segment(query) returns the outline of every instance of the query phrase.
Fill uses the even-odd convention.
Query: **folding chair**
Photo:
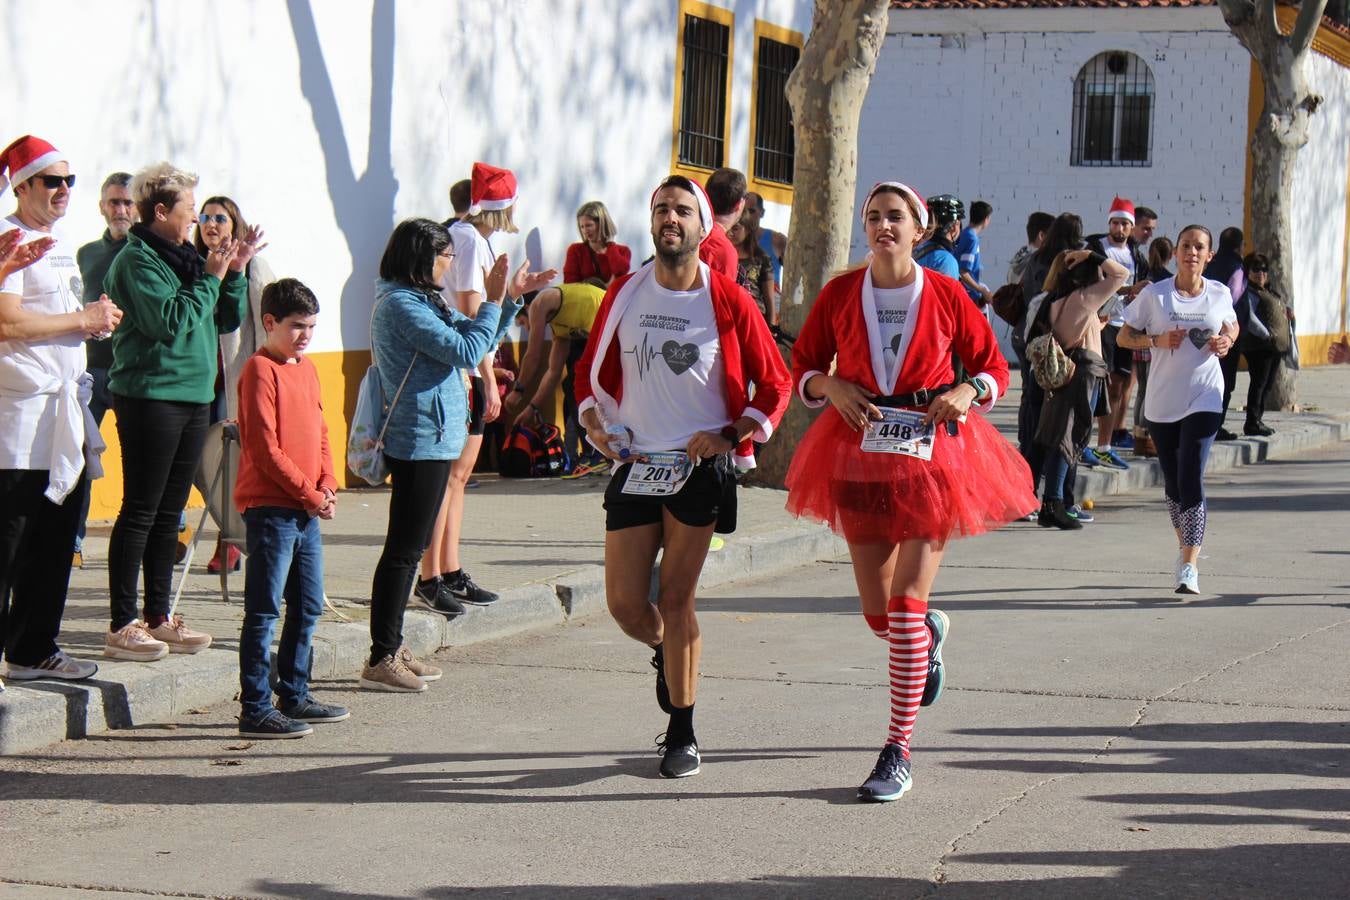
[[[170,615],[176,609],[208,516],[218,524],[221,547],[233,546],[242,549],[245,543],[245,531],[242,519],[233,503],[233,486],[238,474],[240,442],[237,424],[232,421],[221,421],[210,426],[194,483],[202,494],[206,502],[193,538],[181,563],[182,567],[174,594]],[[221,598],[226,604],[230,604],[229,583],[230,567],[222,564],[220,576]]]

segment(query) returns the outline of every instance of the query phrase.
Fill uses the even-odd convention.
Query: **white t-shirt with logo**
[[[885,369],[888,376],[888,386],[894,384],[899,374],[899,366],[903,361],[898,358],[904,327],[915,299],[920,295],[921,282],[916,278],[911,284],[896,288],[872,288],[882,346]]]
[[[1236,323],[1232,297],[1227,287],[1216,281],[1204,279],[1205,291],[1193,299],[1177,292],[1174,278],[1145,286],[1125,312],[1125,323],[1137,331],[1150,335],[1164,334],[1178,327],[1187,329],[1187,335],[1177,349],[1152,348],[1144,411],[1146,420],[1164,423],[1176,422],[1196,412],[1221,412],[1224,386],[1220,360],[1208,346],[1209,338],[1219,333],[1225,323]]]
[[[616,328],[614,340],[619,342],[623,387],[617,422],[632,429],[634,450],[656,452],[683,449],[697,431],[718,431],[730,423],[727,411],[724,362],[711,297],[706,286],[687,292],[670,291],[652,280],[637,289]]]
[[[52,437],[57,421],[57,395],[41,388],[76,380],[87,370],[83,333],[74,332],[35,341],[0,341],[0,469],[48,469],[51,463]],[[10,275],[0,286],[0,293],[20,295],[23,311],[57,315],[81,310],[82,284],[75,256],[75,244],[64,239],[58,227],[51,234],[57,241],[44,257],[25,269]],[[0,221],[0,234],[20,226],[25,232],[24,244],[47,236],[23,226],[15,216]]]
[[[455,295],[460,292],[475,291],[486,298],[484,270],[490,270],[497,257],[488,240],[471,224],[460,221],[453,223],[449,230],[455,254],[445,278],[446,300],[457,309]],[[494,357],[496,350],[495,346],[485,353],[484,359]],[[476,368],[470,373],[475,377],[480,377]]]

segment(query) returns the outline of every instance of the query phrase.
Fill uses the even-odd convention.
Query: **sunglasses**
[[[63,184],[68,188],[73,188],[77,177],[73,174],[63,176],[57,175],[46,174],[44,175],[35,176],[41,180],[45,188],[52,190],[59,189]]]
[[[203,224],[213,222],[219,225],[224,225],[230,223],[230,218],[228,215],[219,213],[215,214],[203,214],[198,215],[198,223]]]
[[[1266,268],[1254,268],[1250,270],[1249,274],[1268,274],[1269,270]]]

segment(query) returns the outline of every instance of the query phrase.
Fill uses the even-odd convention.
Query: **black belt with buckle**
[[[933,400],[957,386],[956,384],[946,384],[935,388],[923,389],[907,394],[899,395],[879,396],[872,398],[871,402],[876,406],[896,407],[900,408],[911,407],[919,407],[926,408]],[[946,429],[949,435],[956,436],[958,429],[956,420],[951,420],[946,423]]]

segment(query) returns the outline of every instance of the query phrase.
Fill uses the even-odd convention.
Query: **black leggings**
[[[137,576],[144,569],[144,603],[146,616],[168,615],[171,604],[171,587],[180,517],[188,498],[208,430],[209,404],[129,398],[114,394],[113,401],[123,466],[123,501],[110,538],[108,565],[112,631],[118,630],[137,618]]]
[[[406,606],[421,559],[432,538],[436,520],[449,478],[452,460],[429,460],[407,461],[386,456],[392,483],[386,539],[373,579],[370,627],[372,643],[370,662],[373,666],[385,657],[396,653],[403,643],[403,622]]]
[[[1244,354],[1247,361],[1250,381],[1247,399],[1246,424],[1255,425],[1262,422],[1266,406],[1278,372],[1280,355],[1273,352],[1249,352]]]
[[[1175,422],[1162,423],[1148,422],[1148,429],[1156,447],[1158,461],[1164,477],[1165,498],[1173,526],[1181,532],[1183,546],[1201,546],[1206,523],[1206,513],[1203,475],[1208,455],[1224,416],[1219,412],[1195,412]]]

